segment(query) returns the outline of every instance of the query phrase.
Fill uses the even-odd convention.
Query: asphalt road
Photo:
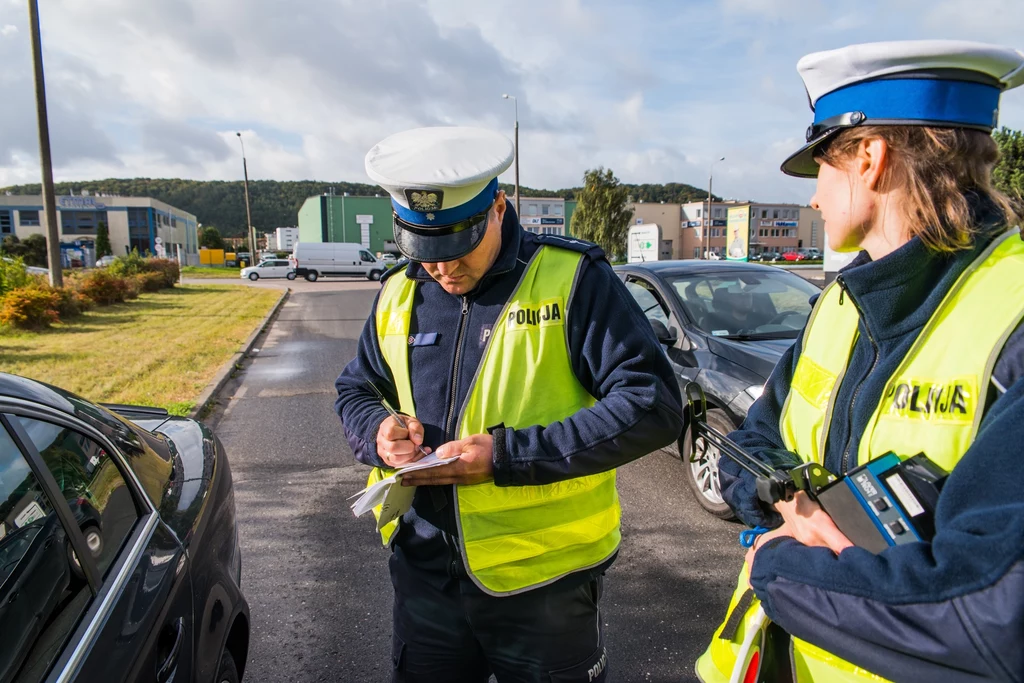
[[[243,558],[243,588],[251,607],[252,635],[245,681],[339,681],[370,682],[390,680],[391,587],[386,568],[387,552],[381,548],[370,518],[354,519],[345,500],[364,486],[368,468],[354,461],[333,408],[333,381],[350,358],[378,285],[363,281],[308,283],[290,295],[252,359],[222,393],[218,407],[208,420],[227,447],[233,470]],[[659,451],[620,469],[619,484],[623,510],[623,543],[619,558],[608,574],[602,606],[613,681],[694,681],[693,664],[722,618],[743,554],[736,541],[739,525],[715,520],[701,511],[686,487],[681,463],[671,454]]]

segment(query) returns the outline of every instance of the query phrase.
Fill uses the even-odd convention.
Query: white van
[[[295,244],[290,261],[295,270],[296,275],[303,277],[312,282],[323,276],[362,276],[374,281],[379,280],[387,269],[386,265],[374,257],[369,250],[356,243],[308,243],[300,242]]]

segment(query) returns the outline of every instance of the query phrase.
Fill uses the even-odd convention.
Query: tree
[[[996,187],[1018,202],[1024,201],[1024,132],[1003,127],[992,134],[1000,152],[1000,157],[999,161],[993,170],[993,180]]]
[[[225,249],[224,241],[216,227],[210,226],[202,228],[202,233],[200,237],[200,247],[203,247],[213,249]]]
[[[577,193],[578,203],[572,218],[572,234],[600,245],[611,260],[625,252],[627,234],[633,211],[629,206],[629,189],[622,185],[610,169],[599,168],[585,171],[583,188]]]
[[[96,255],[97,259],[101,258],[108,255],[112,255],[112,247],[109,238],[109,231],[105,221],[101,221],[97,224],[96,249]]]

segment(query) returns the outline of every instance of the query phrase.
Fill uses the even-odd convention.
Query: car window
[[[8,433],[0,426],[0,606],[0,632],[3,644],[0,648],[0,680],[34,683],[45,676],[88,606],[92,595],[62,524],[25,458]]]
[[[673,279],[672,284],[684,308],[700,328],[715,336],[761,335],[784,338],[795,338],[804,326],[811,309],[809,299],[820,292],[816,287],[798,276],[782,271],[778,272],[751,270],[737,273],[717,273],[681,276]]]
[[[654,293],[650,284],[638,279],[631,279],[626,281],[626,287],[649,320],[658,320],[668,327],[669,323],[668,315],[659,299]]]
[[[101,575],[105,576],[139,516],[132,494],[116,465],[104,448],[89,437],[63,426],[20,416],[19,419],[53,475],[85,538]]]
[[[359,252],[360,258],[363,262],[374,262],[375,258],[366,250],[362,250]]]

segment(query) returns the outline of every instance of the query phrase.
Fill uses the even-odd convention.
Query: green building
[[[298,216],[299,242],[349,242],[362,244],[375,254],[386,252],[398,253],[393,237],[391,197],[367,197],[320,195],[307,198],[301,207]]]
[[[362,244],[374,254],[388,252],[399,253],[393,237],[393,215],[390,196],[371,197],[353,196],[320,195],[307,198],[301,207],[298,214],[299,242],[349,242]],[[552,226],[551,231],[560,234],[571,235],[571,218],[578,202],[567,199],[564,203],[564,233],[562,226]],[[524,224],[532,220],[541,225],[542,218],[529,215],[524,220]],[[526,228],[540,233],[541,228],[529,225]],[[522,201],[526,203],[529,199],[524,197]]]

